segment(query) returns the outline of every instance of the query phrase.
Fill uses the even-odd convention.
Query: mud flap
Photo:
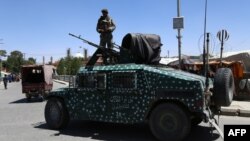
[[[222,131],[219,127],[215,122],[215,121],[209,118],[209,122],[214,128],[215,126],[216,131],[217,130],[220,135],[222,139],[224,139],[224,135]]]

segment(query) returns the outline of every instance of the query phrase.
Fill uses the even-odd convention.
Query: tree
[[[71,52],[70,48],[68,49],[67,50],[67,56],[63,58],[61,58],[58,64],[57,69],[57,73],[60,75],[76,75],[76,74],[81,66],[82,62],[83,62],[83,58],[73,57],[71,56]]]
[[[24,64],[27,65],[32,65],[36,64],[36,59],[32,58],[34,57],[29,57],[27,61],[26,59]]]
[[[6,53],[7,54],[6,50],[0,50],[0,57],[6,57]]]
[[[15,50],[17,51],[12,51],[10,54],[10,55],[7,60],[7,65],[10,72],[16,73],[20,73],[21,66],[24,64],[24,61],[22,52]]]
[[[65,75],[66,73],[65,61],[64,58],[61,58],[58,64],[57,69],[57,73],[60,75]]]
[[[3,57],[5,57],[7,53],[6,50],[0,50],[0,77],[3,75],[1,74],[2,68],[2,63],[3,65],[2,61],[3,63],[2,58]]]
[[[75,74],[79,71],[79,67],[80,68],[82,63],[82,59],[80,58],[78,58],[74,57],[71,62],[71,66],[69,67],[71,67],[71,71],[70,74],[73,75],[77,75]]]
[[[59,63],[57,67],[57,73],[60,75],[75,75],[78,71],[81,66],[82,62],[82,58],[79,58],[68,56],[67,57],[60,59]]]

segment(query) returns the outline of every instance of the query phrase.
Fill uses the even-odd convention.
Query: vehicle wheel
[[[191,122],[192,126],[196,126],[200,124],[203,120],[204,119],[196,117],[192,119],[191,118]]]
[[[43,102],[44,100],[44,96],[40,95],[42,96],[39,96],[40,101]]]
[[[177,141],[182,140],[188,135],[190,131],[191,123],[190,119],[185,111],[177,105],[169,103],[165,103],[158,106],[153,110],[150,116],[149,123],[150,128],[152,133],[158,140],[163,141],[169,140],[172,141]]]
[[[30,102],[31,100],[31,98],[32,96],[28,94],[25,94],[27,102]]]
[[[250,94],[250,79],[247,79],[246,88],[246,89]]]
[[[66,108],[63,102],[59,99],[55,98],[50,98],[52,99],[49,99],[45,107],[45,118],[46,122],[51,129],[60,129],[66,127],[69,121],[69,116]]]
[[[240,80],[239,84],[239,88],[240,90],[244,90],[244,88],[245,88],[247,83],[247,79],[244,79]]]
[[[215,75],[214,80],[214,93],[213,98],[212,98],[216,105],[221,106],[230,106],[231,102],[232,102],[234,90],[235,88],[234,84],[234,80],[232,72],[229,68],[222,68],[218,69]]]

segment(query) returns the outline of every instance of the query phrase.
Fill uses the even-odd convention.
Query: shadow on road
[[[22,104],[27,103],[25,104],[30,103],[42,102],[44,101],[40,98],[33,98],[29,101],[28,102],[26,98],[23,98],[9,103],[10,104]]]
[[[8,90],[4,88],[0,88],[0,91],[5,91]]]
[[[62,130],[58,130],[58,133],[53,134],[52,136],[68,135],[68,136],[81,137],[94,139],[98,140],[113,141],[121,141],[119,140],[128,141],[156,141],[156,140],[151,133],[149,127],[145,124],[128,125],[120,124],[104,123],[96,122],[76,121],[72,121],[66,129]],[[203,126],[198,126],[193,128],[190,134],[185,141],[211,141],[215,140],[219,138],[219,134],[215,133],[216,132],[211,133],[211,128]],[[34,125],[33,124],[34,128],[49,130],[50,130],[48,126],[43,122],[41,122]]]

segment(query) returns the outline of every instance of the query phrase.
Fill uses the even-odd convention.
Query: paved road
[[[151,135],[150,131],[146,125],[127,125],[102,123],[92,122],[78,121],[74,121],[70,123],[67,129],[59,131],[55,130],[50,130],[45,123],[44,116],[44,109],[46,102],[42,102],[37,99],[33,99],[31,102],[27,103],[25,97],[21,92],[21,82],[14,83],[10,83],[7,90],[4,90],[2,85],[0,85],[0,141],[79,141],[146,141],[155,141],[154,137]],[[192,129],[190,136],[185,140],[190,141],[223,141],[219,136],[217,132],[213,130],[213,134],[210,134],[211,129],[208,124],[202,123],[202,124]],[[220,121],[220,126],[222,129],[224,124],[250,124],[250,118],[239,117],[223,116]],[[65,85],[57,83],[54,83],[54,88],[64,87]]]

